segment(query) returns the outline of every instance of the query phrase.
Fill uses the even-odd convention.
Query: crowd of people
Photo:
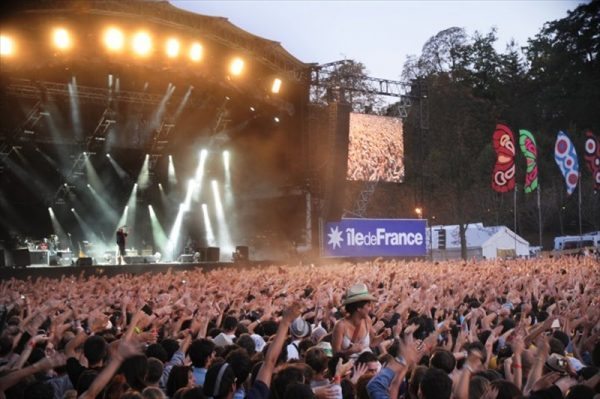
[[[402,133],[402,123],[400,119],[363,114],[351,114],[350,135],[348,150],[348,167],[347,176],[349,180],[360,181],[378,181],[401,182],[404,178],[404,155]]]
[[[592,257],[551,259],[429,262],[376,259],[359,263],[342,263],[304,266],[230,267],[206,272],[201,270],[132,275],[49,278],[1,281],[0,290],[0,397],[45,399],[74,398],[222,399],[243,398],[358,398],[489,399],[544,398],[587,399],[600,398],[600,264]]]

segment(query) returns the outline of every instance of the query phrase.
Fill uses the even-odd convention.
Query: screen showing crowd
[[[373,181],[402,182],[404,178],[404,164],[403,129],[401,119],[367,114],[350,113],[350,123],[347,179],[353,181]]]

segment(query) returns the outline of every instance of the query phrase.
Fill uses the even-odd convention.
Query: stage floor
[[[0,268],[0,279],[3,280],[14,278],[21,279],[42,277],[53,278],[59,278],[62,276],[80,275],[89,276],[94,275],[99,276],[103,275],[110,276],[126,273],[130,274],[153,273],[161,273],[171,269],[175,271],[194,270],[199,268],[206,271],[227,267],[252,267],[256,266],[276,264],[278,262],[262,262],[212,262],[190,263],[180,263],[176,262],[168,263],[113,265],[69,266],[48,266],[40,265],[17,268],[13,267],[8,267]]]

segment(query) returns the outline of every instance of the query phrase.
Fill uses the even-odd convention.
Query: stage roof
[[[8,22],[14,17],[41,16],[50,16],[68,20],[72,18],[76,20],[81,17],[87,16],[111,17],[132,19],[177,30],[185,31],[222,46],[230,50],[239,52],[257,60],[264,66],[276,72],[280,73],[288,79],[299,81],[304,79],[309,64],[304,63],[285,50],[279,42],[259,37],[248,32],[236,26],[223,17],[208,16],[194,13],[180,9],[163,0],[154,1],[142,0],[115,1],[111,0],[29,0],[27,1],[12,1],[11,12],[5,13],[1,18],[3,23]]]

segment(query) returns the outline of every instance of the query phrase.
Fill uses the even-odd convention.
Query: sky
[[[477,31],[486,33],[496,26],[498,38],[497,50],[502,52],[512,38],[521,46],[526,46],[528,38],[534,37],[546,22],[566,17],[567,11],[576,8],[583,0],[563,0],[445,1],[424,0],[420,1],[318,1],[314,0],[274,1],[235,0],[225,1],[171,0],[172,5],[199,14],[224,17],[237,26],[253,34],[279,42],[289,52],[303,62],[320,64],[347,58],[362,62],[366,66],[369,76],[400,81],[403,65],[408,55],[419,55],[424,43],[439,31],[455,26],[465,28],[469,35]]]

